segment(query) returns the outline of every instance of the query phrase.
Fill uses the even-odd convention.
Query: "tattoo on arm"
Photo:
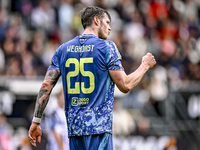
[[[61,75],[60,70],[48,70],[47,72],[42,86],[37,97],[36,105],[35,106],[35,112],[34,116],[40,118],[42,117],[44,110],[48,102],[51,92],[53,88],[57,82],[60,76]]]
[[[45,80],[52,80],[52,84],[50,84],[54,86],[57,82],[61,74],[60,70],[48,70],[45,77]]]
[[[49,91],[46,90],[40,90],[40,91],[37,98],[35,111],[35,115],[33,116],[40,118],[41,118],[44,110],[47,104],[49,97],[49,93],[48,95],[44,97],[43,95]]]

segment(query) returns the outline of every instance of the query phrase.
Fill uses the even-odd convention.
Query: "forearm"
[[[39,118],[41,118],[43,114],[45,108],[48,102],[51,92],[53,88],[57,82],[59,78],[60,74],[60,71],[58,70],[48,70],[45,76],[45,78],[39,91],[39,93],[37,97],[35,108],[34,117]]]
[[[156,64],[156,62],[153,55],[149,53],[148,53],[144,56],[143,56],[141,64],[134,72],[128,75],[123,71],[119,70],[109,70],[109,72],[112,78],[121,92],[127,93],[128,92],[136,86],[140,81],[146,72]]]
[[[142,64],[136,69],[138,70],[136,70],[132,73],[127,76],[125,83],[128,91],[129,91],[135,87],[141,80],[146,72],[148,71],[149,67],[147,65],[143,64]]]
[[[43,114],[45,108],[48,102],[51,89],[43,89],[42,86],[37,97],[35,108],[34,117],[41,118]]]
[[[128,75],[123,71],[117,70],[109,70],[109,72],[112,78],[121,92],[126,93],[128,92],[136,86],[140,81],[146,72],[149,68],[145,63],[142,63],[134,72]]]

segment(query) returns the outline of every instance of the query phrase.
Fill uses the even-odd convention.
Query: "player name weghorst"
[[[67,52],[93,52],[93,49],[95,45],[86,45],[82,46],[70,45],[72,46],[67,46]]]

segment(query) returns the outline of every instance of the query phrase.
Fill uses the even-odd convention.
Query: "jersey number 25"
[[[83,82],[81,82],[81,91],[85,94],[89,94],[93,92],[95,87],[95,81],[94,74],[90,71],[85,71],[84,68],[84,64],[87,63],[93,63],[93,58],[80,58],[80,62],[79,63],[78,59],[74,58],[70,58],[66,61],[65,66],[66,67],[70,67],[70,64],[74,64],[75,66],[75,70],[73,71],[68,72],[67,76],[66,77],[67,80],[68,94],[80,94],[80,84],[79,82],[75,82],[75,86],[74,87],[76,88],[71,88],[71,83],[72,85],[70,78],[72,77],[76,77],[80,73],[85,77],[89,77],[89,84],[90,84],[89,88],[85,88],[85,83]]]

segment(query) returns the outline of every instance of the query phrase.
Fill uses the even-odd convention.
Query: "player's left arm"
[[[58,69],[52,69],[47,71],[43,82],[38,95],[37,98],[36,104],[35,107],[34,117],[41,118],[43,114],[45,108],[47,104],[52,90],[56,84],[61,74],[60,70]]]
[[[53,88],[56,84],[61,74],[60,70],[58,69],[49,69],[46,74],[43,82],[38,94],[36,102],[34,115],[32,123],[29,129],[29,135],[30,143],[34,146],[36,147],[36,142],[37,140],[39,144],[41,140],[41,133],[40,122],[45,108],[48,102],[49,98],[50,95]]]

